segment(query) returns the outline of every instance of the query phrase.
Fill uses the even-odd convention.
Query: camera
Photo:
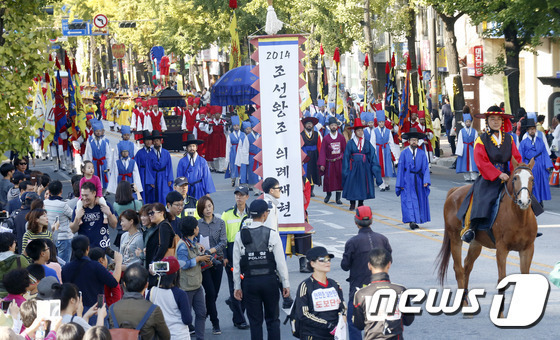
[[[105,249],[105,254],[111,258],[114,259],[114,256],[115,252],[112,248],[108,247],[106,248]]]
[[[169,263],[164,261],[157,261],[159,262],[154,262],[149,265],[151,271],[157,274],[164,274],[168,272],[169,270]]]
[[[221,262],[216,254],[212,254],[209,250],[205,250],[204,255],[210,255],[211,257],[212,264],[213,266],[220,265],[221,263]]]
[[[3,220],[8,218],[8,212],[6,211],[0,211],[0,220]]]

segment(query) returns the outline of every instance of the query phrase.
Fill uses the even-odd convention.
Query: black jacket
[[[388,273],[378,273],[371,276],[371,283],[366,287],[358,290],[354,297],[354,311],[352,317],[353,324],[359,329],[365,331],[364,340],[375,339],[403,339],[403,325],[408,326],[414,321],[414,314],[402,314],[398,317],[398,303],[402,294],[406,289],[404,286],[396,284],[390,282]],[[365,301],[369,301],[374,294],[378,289],[392,289],[396,292],[398,297],[396,302],[395,315],[387,317],[384,321],[375,321],[371,320],[372,315],[367,315],[374,307],[369,306]],[[410,305],[410,301],[407,301],[407,305]],[[384,309],[378,309],[384,311]]]

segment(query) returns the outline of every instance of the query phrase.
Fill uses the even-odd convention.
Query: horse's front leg
[[[506,267],[507,257],[509,253],[508,249],[502,245],[496,244],[496,258],[498,269],[498,283],[505,278],[506,274]],[[499,313],[499,318],[503,318],[504,304],[505,297],[504,297],[500,306]],[[506,289],[499,289],[498,294],[504,295]]]
[[[534,244],[533,242],[530,246],[525,249],[521,251],[519,251],[520,261],[520,265],[521,273],[524,274],[528,274],[530,271],[530,267],[532,262],[532,258],[534,253]]]

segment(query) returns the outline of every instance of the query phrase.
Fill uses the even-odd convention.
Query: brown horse
[[[478,231],[474,240],[470,243],[467,254],[462,267],[462,242],[460,234],[462,227],[462,223],[456,216],[457,212],[470,189],[470,185],[449,189],[444,206],[444,213],[445,229],[443,243],[437,258],[439,263],[438,276],[439,281],[443,285],[446,277],[450,255],[452,255],[455,275],[459,289],[465,289],[465,295],[468,289],[469,277],[475,261],[479,256],[483,246],[492,249],[496,249],[496,258],[498,269],[499,283],[506,275],[506,262],[509,251],[519,251],[521,274],[529,273],[534,250],[534,242],[537,232],[537,222],[531,206],[531,197],[533,182],[532,170],[534,163],[533,158],[529,164],[519,163],[512,157],[512,163],[515,168],[506,185],[506,193],[503,197],[497,216],[492,229],[495,240],[495,244],[485,231]]]

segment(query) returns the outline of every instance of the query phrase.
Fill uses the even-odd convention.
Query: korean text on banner
[[[259,58],[259,68],[261,111],[262,140],[263,158],[263,178],[273,177],[278,179],[282,192],[282,196],[278,207],[279,211],[279,224],[302,223],[306,220],[304,219],[301,150],[299,96],[299,49],[298,36],[294,37],[262,38],[258,39]]]

